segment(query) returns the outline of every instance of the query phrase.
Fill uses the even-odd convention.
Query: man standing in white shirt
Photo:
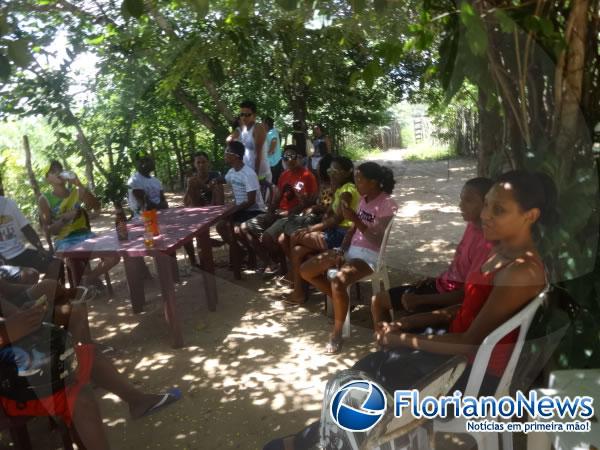
[[[136,160],[136,167],[137,171],[130,177],[127,184],[129,189],[128,192],[128,198],[129,206],[135,215],[139,215],[142,210],[165,209],[168,207],[161,182],[150,173],[155,170],[155,165],[154,161],[150,156],[142,155]]]
[[[239,255],[241,251],[239,244],[247,245],[240,230],[240,224],[264,212],[266,207],[261,193],[258,177],[254,171],[243,162],[245,150],[243,144],[237,141],[230,141],[227,146],[224,157],[226,163],[231,167],[224,178],[214,180],[210,183],[226,182],[232,187],[235,204],[234,213],[226,220],[217,223],[217,231],[225,242],[229,244],[235,254]]]
[[[266,127],[262,124],[256,123],[256,106],[254,102],[245,99],[240,105],[240,120],[242,125],[239,139],[244,146],[245,150],[243,162],[247,166],[254,170],[260,180],[270,182],[272,178],[271,171],[268,160],[263,148],[267,132]]]

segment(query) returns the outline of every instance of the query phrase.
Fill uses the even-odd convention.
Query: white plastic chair
[[[494,396],[499,398],[510,394],[510,388],[518,361],[531,323],[538,309],[547,299],[548,285],[540,294],[510,319],[496,329],[485,338],[478,350],[463,395],[468,396],[478,396],[492,352],[497,343],[508,334],[518,328],[518,337],[508,363],[497,387]],[[466,428],[466,419],[462,417],[454,417],[448,420],[435,420],[433,426],[433,434],[442,432],[449,433],[465,433],[471,435],[477,443],[478,450],[499,450],[498,433],[467,433]],[[513,450],[512,433],[501,433],[502,450]]]
[[[388,241],[395,217],[393,216],[386,226],[380,248],[377,263],[374,271],[370,274],[357,281],[358,282],[371,281],[373,294],[374,295],[380,292],[382,282],[386,291],[390,289],[390,284],[387,266],[385,260],[385,254]],[[350,316],[351,302],[349,302],[346,318],[343,326],[342,337],[346,338],[350,337],[351,332],[350,327]],[[336,268],[328,269],[327,276],[328,280],[331,281],[335,278],[338,272]],[[327,309],[328,313],[333,311],[333,307],[331,298],[327,296]],[[348,288],[348,295],[350,296],[351,284]]]

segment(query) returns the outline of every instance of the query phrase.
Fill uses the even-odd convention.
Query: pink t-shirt
[[[358,206],[357,214],[361,221],[366,224],[369,229],[376,227],[380,228],[379,238],[382,239],[386,223],[394,216],[398,206],[394,200],[385,192],[381,192],[378,196],[367,203],[365,197],[362,197]],[[367,238],[361,231],[357,229],[351,241],[351,246],[365,248],[379,253],[381,241],[377,242]]]
[[[449,268],[436,279],[436,287],[438,292],[442,293],[462,289],[468,274],[473,271],[479,270],[481,266],[486,260],[492,247],[492,243],[485,240],[482,229],[469,222],[461,240],[455,252],[453,260]]]

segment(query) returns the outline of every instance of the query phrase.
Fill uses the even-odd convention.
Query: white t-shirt
[[[247,193],[250,192],[256,191],[256,203],[248,208],[249,211],[256,211],[254,210],[264,211],[265,207],[260,188],[258,177],[254,171],[254,170],[245,165],[238,171],[233,168],[230,169],[225,176],[225,180],[232,186],[233,193],[236,205],[238,205],[246,201],[248,197]]]
[[[256,151],[253,133],[255,124],[253,126],[249,128],[243,127],[240,136],[240,141],[244,144],[245,152],[243,159],[244,164],[254,170],[256,159]],[[260,164],[258,176],[263,177],[269,181],[272,179],[271,171],[266,152],[263,152],[263,157]]]
[[[129,207],[136,213],[140,210],[140,206],[132,192],[134,190],[143,190],[150,201],[156,204],[160,203],[160,193],[163,189],[161,182],[155,176],[146,177],[136,171],[129,179],[127,184],[129,189],[128,192],[128,197]]]
[[[21,239],[21,229],[29,223],[13,200],[0,196],[0,255],[5,259],[10,259],[16,257],[26,249]]]

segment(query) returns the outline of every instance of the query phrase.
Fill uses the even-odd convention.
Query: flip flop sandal
[[[174,403],[180,399],[182,395],[181,390],[177,388],[171,388],[166,392],[158,402],[149,408],[140,416],[137,419],[145,417],[155,413],[160,410]]]
[[[325,354],[328,355],[334,355],[340,353],[342,349],[343,339],[342,337],[338,337],[336,338],[330,337],[330,339],[326,346],[325,350]]]

